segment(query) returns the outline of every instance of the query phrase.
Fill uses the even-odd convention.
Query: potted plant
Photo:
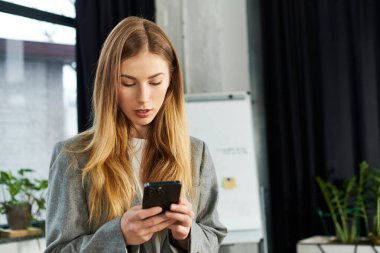
[[[319,177],[316,179],[329,210],[327,214],[319,210],[318,213],[323,221],[323,225],[326,229],[324,222],[325,217],[330,217],[335,229],[335,236],[316,236],[299,241],[297,245],[297,253],[332,252],[336,253],[345,252],[380,252],[380,246],[377,242],[380,234],[380,169],[370,169],[366,161],[359,164],[359,175],[346,179],[342,185],[338,186],[325,181]]]
[[[368,195],[370,200],[365,207],[369,210],[367,211],[372,214],[372,220],[368,221],[368,218],[367,220],[368,224],[372,226],[372,228],[370,232],[369,230],[368,236],[373,243],[378,244],[380,245],[380,168],[378,168],[370,171],[368,178],[369,185],[368,188]]]
[[[13,230],[17,230],[26,229],[32,220],[40,215],[40,211],[45,209],[45,189],[47,188],[48,184],[47,180],[30,179],[30,174],[35,170],[22,168],[18,170],[14,175],[11,171],[0,171],[0,185],[2,189],[3,199],[0,203],[0,214],[6,214],[9,227]]]

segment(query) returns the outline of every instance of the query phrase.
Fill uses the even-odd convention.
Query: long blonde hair
[[[88,205],[90,216],[89,222],[101,223],[101,219],[109,220],[122,215],[130,206],[137,191],[137,186],[135,181],[131,164],[131,148],[128,142],[132,127],[131,123],[118,106],[117,101],[117,89],[121,82],[121,64],[123,60],[136,55],[143,50],[147,50],[151,53],[161,56],[168,64],[171,74],[170,83],[162,107],[151,124],[144,150],[140,173],[141,182],[155,181],[178,180],[182,182],[182,195],[191,193],[192,177],[190,151],[190,143],[184,107],[184,92],[182,75],[179,61],[172,44],[163,31],[154,23],[138,17],[128,17],[120,22],[111,32],[103,45],[98,64],[95,80],[93,95],[93,124],[90,129],[80,134],[77,142],[66,149],[72,152],[88,154],[89,159],[83,170],[82,181],[89,180],[91,186],[89,194]]]

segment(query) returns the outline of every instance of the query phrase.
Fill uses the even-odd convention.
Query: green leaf
[[[22,176],[26,173],[29,173],[35,171],[33,169],[27,168],[23,168],[19,170],[18,169],[18,174]]]
[[[0,202],[0,213],[5,213],[8,207],[16,205],[27,202],[32,205],[34,202],[37,207],[38,211],[45,209],[45,202],[46,190],[48,186],[48,181],[40,179],[32,179],[29,174],[35,171],[29,168],[21,168],[14,174],[9,171],[4,171],[0,170],[0,185],[4,186],[3,188],[7,191],[9,195],[9,199]]]

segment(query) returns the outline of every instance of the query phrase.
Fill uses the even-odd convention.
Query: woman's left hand
[[[177,221],[176,222],[168,227],[171,231],[172,235],[172,237],[176,240],[182,245],[181,241],[188,239],[189,234],[193,218],[194,218],[194,213],[192,209],[192,205],[191,204],[186,198],[180,197],[179,202],[178,204],[171,204],[170,209],[170,211],[166,211],[165,215],[169,218],[170,218]]]

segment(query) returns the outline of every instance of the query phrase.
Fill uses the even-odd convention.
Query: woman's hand
[[[186,198],[180,197],[179,204],[171,204],[170,211],[165,212],[165,216],[176,222],[168,227],[171,231],[172,237],[177,240],[181,247],[185,249],[187,248],[187,244],[191,226],[194,215],[191,204]]]
[[[162,230],[168,227],[173,224],[177,220],[173,220],[164,214],[159,214],[163,211],[161,207],[154,207],[147,209],[142,209],[141,205],[133,207],[124,213],[121,219],[121,230],[123,234],[126,245],[138,245],[150,240],[154,233]]]

